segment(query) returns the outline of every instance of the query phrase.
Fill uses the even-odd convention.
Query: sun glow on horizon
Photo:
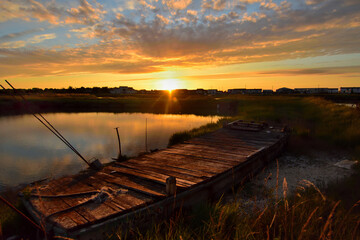
[[[180,85],[180,83],[178,79],[164,79],[159,82],[159,89],[163,90],[167,90],[171,93],[172,90],[179,89]]]

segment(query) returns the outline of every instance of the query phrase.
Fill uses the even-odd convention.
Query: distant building
[[[334,94],[339,93],[339,92],[338,88],[328,88],[328,93]]]
[[[171,94],[174,95],[180,96],[189,95],[190,91],[186,89],[175,89],[171,91]]]
[[[142,94],[147,94],[150,92],[144,89],[140,89],[142,90],[137,90],[137,93]]]
[[[350,94],[353,93],[360,93],[360,87],[341,87],[340,89],[340,93]]]
[[[196,89],[195,92],[196,90],[196,94],[202,95],[206,95],[207,93],[207,91],[203,89]]]
[[[247,89],[244,88],[240,89],[228,89],[227,93],[228,92],[230,94],[245,94],[246,90]]]
[[[263,90],[262,93],[265,94],[272,94],[275,92],[272,90]]]
[[[285,94],[294,93],[294,90],[289,88],[283,87],[284,88],[280,88],[276,90],[276,93]]]
[[[221,93],[216,89],[209,89],[208,91],[207,89],[207,94],[210,95],[215,95],[219,93]]]
[[[120,88],[114,88],[110,90],[110,93],[113,94],[134,94],[138,92],[131,87],[123,86],[118,87]]]
[[[322,94],[329,93],[338,93],[338,89],[336,88],[295,88],[294,91],[298,93],[305,94],[319,94],[324,93]]]
[[[246,89],[245,93],[248,94],[261,94],[262,93],[262,89]]]

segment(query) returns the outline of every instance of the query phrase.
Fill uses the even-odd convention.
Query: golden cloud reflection
[[[147,149],[160,149],[166,147],[170,136],[176,132],[191,129],[216,120],[218,117],[206,117],[191,115],[177,115],[130,113],[56,113],[44,115],[80,153],[88,160],[97,158],[104,162],[118,155],[118,146],[115,128],[119,126],[122,148],[122,153],[128,156],[135,156],[141,152],[145,151],[145,133],[147,121]],[[39,123],[30,115],[7,117],[0,118],[0,135],[3,136],[0,140],[0,186],[13,186],[34,181],[48,177],[54,177],[62,175],[73,174],[86,167],[84,163],[74,154],[58,139]]]

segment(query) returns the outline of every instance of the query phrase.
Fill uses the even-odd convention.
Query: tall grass
[[[146,239],[360,239],[360,193],[356,190],[360,181],[360,167],[358,166],[352,175],[340,181],[331,183],[325,188],[323,193],[311,183],[304,181],[306,187],[301,187],[294,193],[288,196],[286,179],[284,179],[282,196],[274,196],[270,193],[277,193],[278,189],[267,189],[265,194],[266,206],[255,206],[251,209],[240,200],[229,203],[218,203],[214,205],[201,206],[195,209],[191,215],[182,215],[167,221],[156,223],[143,234],[138,230],[133,231],[131,237],[141,240],[144,235]],[[276,96],[264,97],[239,96],[235,98],[239,106],[237,119],[266,121],[276,124],[287,124],[292,130],[293,148],[302,151],[306,148],[318,148],[314,143],[318,141],[325,142],[328,149],[335,149],[340,148],[350,150],[355,158],[360,156],[360,114],[357,110],[335,104],[319,98],[280,97]],[[190,131],[174,134],[170,144],[185,140],[202,133],[204,129],[200,128]]]
[[[164,220],[159,222],[153,221],[151,225],[144,231],[136,227],[128,230],[126,233],[118,231],[115,236],[119,239],[217,239],[290,239],[360,239],[360,217],[352,211],[360,206],[360,200],[349,209],[345,209],[339,202],[328,199],[319,189],[307,182],[303,182],[307,187],[301,187],[288,198],[285,183],[281,196],[267,198],[266,206],[258,206],[256,200],[251,207],[240,199],[228,203],[224,203],[220,200],[217,204],[203,204],[195,207],[191,214],[178,213],[168,220]]]
[[[194,208],[191,213],[179,212],[170,219],[165,219],[161,221],[154,221],[144,230],[135,227],[124,232],[120,230],[112,236],[121,239],[292,239],[360,239],[359,195],[358,186],[360,179],[360,169],[357,169],[354,175],[340,182],[332,183],[324,193],[309,183],[307,188],[299,188],[294,194],[288,195],[286,188],[286,181],[283,182],[283,189],[282,196],[269,194],[267,188],[266,206],[258,206],[256,200],[251,208],[241,200],[228,203],[220,201],[216,204],[203,204]],[[111,110],[126,111],[141,111],[145,109],[155,109],[159,112],[167,109],[171,112],[193,113],[191,109],[198,108],[196,113],[207,114],[214,114],[217,102],[232,100],[238,102],[238,114],[236,118],[247,120],[257,120],[288,125],[292,130],[293,139],[297,139],[292,148],[304,150],[298,143],[306,143],[304,148],[312,148],[314,141],[322,141],[327,143],[328,148],[342,147],[353,151],[355,157],[360,157],[360,112],[344,106],[339,106],[320,98],[309,97],[265,96],[232,96],[216,100],[212,98],[180,99],[168,108],[166,99],[136,98],[126,98],[114,100],[108,99],[77,99],[79,109],[91,103],[96,107],[107,103],[111,104]],[[221,127],[225,119],[196,129],[174,134],[169,141],[169,146],[213,131]],[[16,225],[16,219],[12,220],[14,216],[6,207],[0,205],[0,228],[11,228]],[[53,99],[62,104],[66,101],[68,105],[73,104],[74,100],[70,99]],[[279,189],[274,189],[269,191],[277,193]]]
[[[0,239],[5,239],[8,237],[16,235],[25,236],[29,239],[35,238],[36,232],[31,224],[30,224],[6,205],[2,202],[0,202]],[[8,200],[14,203],[14,206],[19,210],[24,213],[26,213],[25,207],[23,205],[17,197],[9,196],[9,191],[1,194]],[[11,196],[14,193],[10,192]]]
[[[221,128],[222,127],[224,123],[234,120],[234,118],[222,118],[217,121],[218,122],[212,123],[211,123],[186,131],[179,132],[175,133],[170,137],[169,141],[168,146],[171,146],[175,144],[183,142],[192,138],[198,137],[203,135],[207,133],[209,133]]]
[[[239,102],[238,115],[239,118],[247,120],[257,120],[288,125],[292,130],[292,135],[309,140],[323,141],[335,146],[348,148],[356,152],[358,157],[360,157],[360,111],[344,106],[340,106],[321,98],[309,97],[266,96],[240,96],[235,99]]]

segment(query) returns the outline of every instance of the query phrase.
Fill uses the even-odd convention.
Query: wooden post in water
[[[121,143],[120,136],[118,131],[118,127],[114,128],[116,129],[118,140],[119,148],[119,152],[117,160],[118,162],[120,160],[122,156],[121,147]]]
[[[176,178],[172,176],[171,176],[166,179],[166,194],[169,196],[175,195],[176,191]]]
[[[145,131],[145,152],[148,152],[147,143],[147,119],[146,117]]]

